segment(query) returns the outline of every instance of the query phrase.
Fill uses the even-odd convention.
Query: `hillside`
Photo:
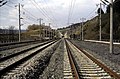
[[[93,18],[94,19],[89,20],[84,23],[84,37],[85,39],[89,39],[98,40],[99,38],[99,17],[97,16]],[[110,28],[109,17],[109,13],[105,13],[107,14],[102,14],[102,26],[101,24],[102,28],[102,40],[107,39],[109,39],[110,30],[109,26]],[[80,23],[78,23],[73,25],[72,25],[68,27],[61,29],[61,32],[64,33],[66,32],[64,31],[67,31],[69,36],[71,37],[72,35],[72,38],[80,38],[81,34],[80,35],[81,31]],[[120,40],[120,14],[116,13],[114,15],[114,20],[113,31],[113,35],[115,40]]]
[[[89,39],[98,40],[99,38],[99,16],[94,17],[93,19],[89,20],[84,23],[84,39]],[[113,18],[114,16],[113,21],[114,21],[113,24],[113,36],[114,40],[120,40],[120,8],[119,10],[120,6],[120,0],[115,0],[113,8],[114,10],[114,12],[113,16],[114,14]],[[109,4],[106,9],[107,9],[105,14],[104,12],[102,15],[102,26],[101,24],[102,30],[102,40],[107,39],[109,39],[110,35],[110,16],[109,9],[110,11],[109,6]],[[80,24],[81,25],[80,23],[77,23],[70,26],[65,28],[63,28],[61,29],[63,33],[66,31],[68,32],[69,37],[76,38],[81,38],[81,28]]]

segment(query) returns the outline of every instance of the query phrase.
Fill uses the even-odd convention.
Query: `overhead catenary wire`
[[[74,8],[74,7],[76,0],[71,0],[71,2],[69,4],[68,16],[68,20],[67,21],[68,25],[69,25],[72,15]]]
[[[32,13],[25,9],[25,8],[21,7],[25,11],[25,14],[23,16],[25,16],[24,19],[28,19],[33,21],[36,22],[37,17],[34,15]],[[9,1],[10,3],[12,3],[12,4],[17,4],[12,2],[12,1]],[[26,12],[28,15],[26,15]],[[11,5],[10,7],[12,7]],[[15,8],[16,10],[17,8]],[[14,7],[13,7],[14,8]],[[29,15],[29,16],[28,16]]]
[[[36,22],[37,20],[36,21],[37,17],[33,15],[25,9],[23,7],[23,9],[26,13],[22,15],[26,17],[24,18],[31,19]],[[28,13],[27,15],[25,14]]]
[[[27,19],[32,21],[37,21],[37,17],[35,16],[27,10],[25,8],[21,7],[24,11],[28,13],[28,15],[23,15],[25,20],[26,19]],[[12,6],[8,5],[8,6],[16,9],[18,9]],[[15,4],[17,4],[11,1],[9,1],[10,3]],[[36,5],[36,7],[37,7],[37,6]],[[28,16],[29,15],[31,16]],[[35,20],[33,20],[33,19],[34,19]]]
[[[36,19],[33,18],[29,16],[24,15],[23,18],[24,19],[31,20],[29,21],[37,22]]]
[[[17,10],[18,10],[18,9],[8,4],[5,5],[12,8],[13,8]]]
[[[49,7],[47,2],[45,1],[47,0],[43,0],[41,1],[45,2],[46,6],[50,12],[47,13],[51,13],[51,15],[54,20],[55,21],[57,21],[55,17],[53,16],[56,14],[53,14],[53,8],[51,7],[52,8]],[[57,24],[55,22],[56,25],[57,27]],[[55,12],[54,11],[54,13],[55,13]]]
[[[7,6],[7,7],[3,7],[4,9],[5,10],[8,11],[9,9],[8,9],[8,6],[9,8],[12,8],[16,10],[16,14],[18,9],[8,4],[4,5]],[[9,14],[9,18],[10,18],[10,15],[12,15],[12,14]],[[14,17],[14,19],[19,19]],[[2,14],[2,16],[4,15]],[[7,18],[8,16],[6,16]],[[15,15],[13,14],[13,15]],[[12,18],[12,17],[11,18]]]
[[[46,18],[50,19],[50,18],[46,13],[44,10],[44,9],[41,8],[41,6],[39,6],[37,2],[34,0],[32,1],[34,2],[33,5],[35,3],[36,8],[41,12],[39,13],[42,13]]]
[[[0,15],[0,16],[9,17],[8,20],[9,19],[19,19],[16,17],[10,17],[11,15],[15,15],[13,14],[9,14],[9,16],[7,15],[8,16],[4,15],[6,13],[1,13],[5,11],[2,11],[5,10],[7,11],[11,9],[8,8],[12,8],[16,10],[16,14],[18,9],[8,4],[4,5],[8,7],[2,7],[2,9],[4,9],[1,11],[0,12],[2,15]]]
[[[69,2],[69,6],[68,15],[68,20],[67,21],[69,22],[67,22],[69,26],[70,17],[71,13],[71,9],[72,3],[73,0],[72,0]]]
[[[6,7],[5,7],[0,8],[9,12],[9,10],[17,9],[16,10],[16,12],[18,12],[18,8],[14,8],[16,7],[11,4],[18,4],[16,3],[11,2],[13,1],[9,1],[9,5],[8,3],[4,6],[8,6]],[[17,22],[18,18],[16,17],[10,16],[15,14],[10,14],[6,16],[7,15],[2,15],[5,14],[4,12],[1,16],[3,16],[5,18],[10,19],[8,20],[15,19]],[[29,21],[27,20],[32,21],[28,23],[31,24],[29,23],[33,22],[33,18],[35,22],[37,18],[36,19],[30,16],[23,15],[25,16],[24,20],[27,19],[25,20]],[[13,9],[8,9],[10,8],[12,8]],[[31,12],[27,13],[30,14],[30,13]],[[3,9],[4,8],[6,9]],[[2,10],[2,12],[3,12],[3,11]],[[21,11],[21,13],[22,13],[22,12]],[[22,19],[22,21],[23,21],[23,20]],[[9,8],[8,8],[8,7],[9,7]]]
[[[22,22],[24,21],[28,21],[26,22],[30,24],[32,23],[36,23],[38,21],[32,17],[25,15],[21,16],[23,17]]]
[[[53,19],[49,16],[48,15],[45,11],[43,7],[42,9],[41,6],[39,6],[37,2],[35,0],[31,1],[33,0],[30,0],[31,2],[38,10],[43,16],[54,23]]]
[[[31,22],[29,22],[29,21],[24,19],[24,20],[21,21],[26,24],[31,24]]]
[[[90,17],[90,15],[91,15],[96,12],[97,8],[98,9],[97,5],[90,13],[87,13],[89,14],[85,16],[86,19]],[[75,20],[79,19],[79,18],[78,16]]]
[[[35,3],[31,0],[30,1],[37,10],[46,18],[48,17],[41,11],[41,9],[35,4],[37,3]]]
[[[59,18],[54,17],[54,15],[58,15],[55,13],[54,7],[52,5],[51,7],[47,6],[48,9],[49,9],[50,12],[48,13],[51,13],[51,17],[52,16],[54,20],[55,25],[58,26],[58,24],[59,23],[59,27],[60,26],[62,26],[62,24],[61,24],[59,19],[58,21]],[[42,0],[44,1],[46,5],[49,3],[45,1],[47,0]],[[52,2],[53,5],[56,5],[56,3]],[[59,22],[58,23],[55,23],[55,22]]]
[[[72,16],[74,12],[74,8],[75,6],[76,0],[74,0],[72,8],[71,17],[72,18],[74,16]]]
[[[49,15],[47,14],[50,13],[46,11],[44,7],[42,9],[40,5],[38,5],[38,3],[34,0],[33,0],[37,5],[39,8],[39,10],[40,8],[42,12],[43,10],[43,12],[47,17],[49,20],[56,24],[57,27],[57,25],[54,21],[54,17],[52,15],[52,17]]]
[[[5,0],[0,0],[0,4],[1,3]]]
[[[98,8],[99,7],[94,7],[96,8],[90,12],[86,17],[87,19],[91,14],[95,13],[95,12]]]
[[[30,15],[35,18],[38,18],[30,12],[24,8],[22,6],[22,9]]]
[[[54,17],[55,15],[54,12],[52,11],[51,7],[48,6],[46,1],[45,2],[49,10],[46,11],[45,9],[47,8],[42,7],[41,9],[43,10],[42,12],[40,12],[45,18],[46,18],[50,20],[50,24],[52,22],[52,24],[54,23],[54,25],[58,26],[56,23],[57,20],[56,20],[56,17]],[[26,11],[26,10],[23,10],[28,13],[25,15],[26,16],[26,15],[32,19],[37,17],[34,17],[35,15],[34,16],[32,12],[28,12],[28,10]],[[33,0],[31,0],[33,2],[33,4],[35,4],[36,6],[40,8],[41,7],[41,5],[40,6],[38,2],[36,2],[36,0],[33,1]],[[13,1],[12,0],[10,0],[10,3],[15,4],[15,3],[13,3]],[[43,15],[42,13],[44,13]],[[43,12],[43,11],[45,11]],[[48,13],[50,13],[48,14]],[[51,14],[49,15],[49,14]],[[34,1],[35,1],[35,2]],[[36,3],[35,2],[36,2]],[[37,3],[37,4],[36,3]],[[32,15],[31,14],[32,14]],[[29,16],[28,15],[29,15]],[[45,16],[44,15],[45,15]],[[33,18],[32,17],[33,17]],[[38,18],[38,17],[37,18]]]
[[[0,3],[0,7],[1,7],[7,3],[8,1],[1,0]]]

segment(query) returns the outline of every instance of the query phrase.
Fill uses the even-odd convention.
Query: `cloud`
[[[42,18],[43,20],[42,22],[46,23],[47,25],[50,22],[54,28],[57,28],[57,27],[63,27],[63,26],[67,26],[67,20],[68,20],[68,12],[69,12],[69,8],[70,8],[69,6],[70,6],[70,2],[71,2],[71,0],[35,0],[39,6],[38,8],[35,7],[35,5],[38,6],[34,3],[34,0],[9,0],[10,2],[7,3],[7,5],[5,5],[3,7],[0,7],[0,11],[2,11],[2,12],[0,12],[0,26],[9,26],[10,25],[13,24],[14,26],[18,27],[18,19],[15,19],[15,18],[18,18],[18,10],[15,9],[15,8],[11,8],[14,7],[15,5],[18,5],[18,3],[24,4],[24,7],[23,8],[26,9],[28,12],[30,12],[30,14],[28,13],[25,10],[21,9],[22,12],[20,13],[25,12],[25,14],[21,14],[21,16],[23,16],[25,21],[27,21],[27,22],[25,22],[24,26],[23,26],[23,29],[26,29],[27,28],[27,25],[32,24],[32,23],[37,23],[38,24],[37,20],[38,18]],[[71,18],[70,21],[71,23],[80,22],[79,18],[84,17],[86,18],[86,16],[88,16],[91,11],[93,11],[95,8],[96,7],[96,3],[99,3],[100,2],[100,0],[73,0],[77,2],[75,3],[74,9],[70,18]],[[89,17],[87,17],[87,19],[89,19],[89,17],[91,17],[91,16],[95,16],[95,12],[93,12],[94,13],[89,16]],[[8,19],[10,22],[8,22],[6,23],[6,19]],[[5,11],[4,8],[8,8]],[[33,17],[34,19],[31,19],[30,17]],[[9,5],[13,7],[6,6]],[[33,14],[35,17],[32,16]],[[4,13],[4,16],[3,16],[3,13]],[[31,16],[30,14],[32,14]],[[37,17],[36,19],[35,17]],[[6,16],[6,17],[3,17]],[[27,18],[27,17],[29,17]],[[39,9],[38,9],[39,8]],[[1,13],[2,13],[2,14]],[[44,14],[44,15],[43,14]],[[5,18],[6,18],[6,19]],[[28,18],[29,18],[29,19]],[[57,26],[56,26],[57,25]]]

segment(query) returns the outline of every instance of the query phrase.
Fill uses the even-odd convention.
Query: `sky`
[[[37,24],[39,24],[39,20],[38,19],[42,18],[41,23],[45,23],[45,25],[49,25],[49,23],[51,23],[51,27],[55,29],[65,27],[71,24],[81,22],[80,18],[86,18],[86,20],[92,19],[93,17],[97,16],[97,9],[100,7],[95,5],[100,3],[100,0],[3,0],[5,1],[9,1],[6,4],[1,7],[0,8],[0,28],[9,28],[9,26],[15,26],[16,29],[18,29],[18,22],[19,14],[18,5],[20,2],[21,6],[20,10],[21,16],[21,23],[22,24],[21,27],[23,29],[27,29],[28,25]],[[105,8],[103,5],[102,8]]]

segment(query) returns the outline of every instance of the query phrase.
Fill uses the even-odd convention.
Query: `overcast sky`
[[[9,26],[15,26],[16,30],[18,27],[18,6],[16,7],[14,6],[19,4],[17,3],[20,3],[25,6],[22,6],[21,9],[21,16],[23,19],[21,21],[23,25],[21,27],[22,29],[26,29],[28,25],[33,24],[37,24],[40,22],[36,19],[43,18],[42,23],[46,23],[44,24],[48,25],[48,23],[51,23],[51,27],[54,28],[58,28],[68,26],[68,22],[69,24],[73,23],[77,23],[80,22],[80,18],[86,18],[86,20],[90,19],[97,15],[95,12],[96,12],[98,7],[95,5],[100,3],[100,0],[5,0],[8,1],[7,4],[1,7],[0,8],[0,28],[7,28]],[[69,21],[68,19],[69,17]]]

